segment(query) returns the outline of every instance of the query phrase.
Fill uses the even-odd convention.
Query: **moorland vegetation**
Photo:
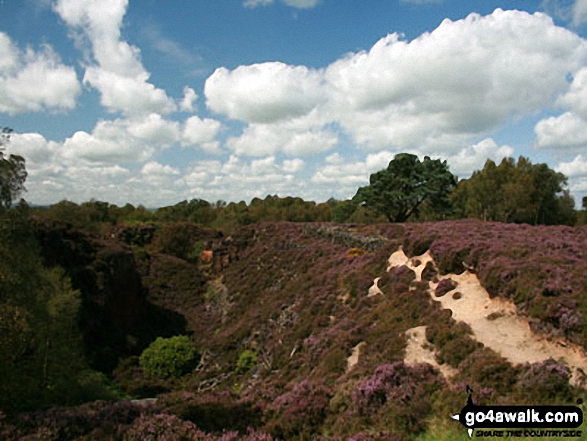
[[[49,207],[30,207],[23,201],[13,204],[23,192],[26,175],[23,158],[0,156],[2,199],[0,217],[0,439],[122,439],[273,440],[282,439],[367,440],[466,439],[466,432],[447,418],[464,407],[468,384],[480,404],[574,404],[583,386],[570,383],[571,371],[562,359],[515,365],[476,340],[469,326],[457,321],[430,296],[430,283],[447,274],[474,271],[491,296],[511,301],[537,334],[586,347],[587,230],[565,187],[566,178],[543,164],[533,165],[526,159],[505,159],[498,165],[490,161],[466,181],[451,176],[446,163],[401,154],[352,199],[318,204],[297,198],[270,196],[245,204],[190,200],[156,210],[91,201],[79,205],[65,200]],[[427,345],[435,352],[437,361],[456,370],[450,379],[428,364],[405,362],[408,330],[426,325]],[[406,265],[388,269],[388,257],[401,246],[411,259],[430,251],[437,265],[426,265],[420,281]],[[443,280],[436,288],[435,296],[451,295],[459,287]],[[381,294],[369,295],[375,279]],[[439,179],[444,183],[442,192],[432,191]],[[423,167],[429,175],[413,172]]]

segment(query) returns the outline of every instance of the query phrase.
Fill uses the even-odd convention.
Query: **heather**
[[[471,267],[492,298],[498,296],[510,299],[516,304],[519,313],[529,317],[531,326],[537,331],[555,336],[563,336],[583,346],[587,338],[583,314],[587,305],[584,292],[587,281],[587,264],[584,253],[587,243],[587,231],[584,227],[542,226],[519,225],[468,220],[447,222],[415,224],[410,225],[403,243],[405,251],[410,255],[419,255],[429,249],[442,273],[460,273]]]
[[[5,439],[91,439],[308,440],[424,440],[428,434],[461,436],[461,429],[439,422],[465,405],[467,384],[474,389],[476,401],[483,404],[552,404],[573,402],[580,392],[569,384],[570,371],[559,359],[514,366],[498,354],[476,341],[469,326],[457,321],[428,293],[431,280],[435,298],[456,295],[460,287],[445,274],[474,271],[491,295],[512,299],[538,332],[567,337],[580,343],[583,339],[584,229],[580,227],[536,227],[472,221],[393,225],[273,222],[246,225],[226,232],[170,221],[116,226],[104,237],[66,225],[41,221],[36,228],[39,250],[28,266],[50,264],[63,270],[52,274],[54,285],[60,280],[66,300],[79,297],[79,356],[93,361],[84,368],[101,370],[103,377],[79,377],[80,394],[68,401],[46,395],[42,403],[30,402],[29,412],[2,408],[0,432]],[[427,345],[433,348],[437,362],[456,368],[456,376],[448,380],[429,364],[406,364],[406,332],[417,326],[426,326]],[[401,246],[412,258],[430,250],[439,268],[427,263],[420,282],[406,264],[386,271],[388,257]],[[59,333],[68,338],[75,334],[61,296],[53,296]],[[16,320],[9,336],[16,336],[28,322]],[[10,284],[25,284],[27,280],[14,270]],[[375,277],[382,294],[368,296]],[[12,337],[4,342],[18,348],[18,340]],[[356,365],[349,364],[349,357],[357,352]],[[156,403],[128,400],[157,398]],[[160,348],[156,342],[179,343]],[[16,315],[16,306],[4,313]],[[64,368],[55,362],[54,373]],[[41,271],[34,277],[50,277]]]

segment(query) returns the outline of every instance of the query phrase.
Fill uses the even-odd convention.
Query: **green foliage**
[[[188,336],[176,336],[169,338],[165,338],[159,337],[147,348],[143,352],[140,357],[139,363],[144,372],[149,376],[155,378],[179,377],[190,371],[197,363],[199,357],[193,344]]]
[[[545,164],[533,164],[526,158],[520,157],[516,163],[513,158],[504,158],[499,165],[488,159],[482,170],[474,172],[470,179],[461,181],[453,196],[453,200],[459,214],[464,217],[474,217],[485,220],[492,221],[554,225],[559,224],[574,225],[577,219],[574,209],[574,201],[566,189],[567,179],[564,175],[551,169]]]
[[[438,211],[447,211],[450,206],[449,194],[456,185],[456,178],[449,170],[446,161],[433,160],[426,156],[422,162],[416,155],[404,153],[395,156],[386,169],[370,175],[370,186],[360,187],[352,201],[385,215],[390,222],[405,222],[413,215],[417,215],[422,207],[426,204]]]
[[[72,288],[70,279],[60,267],[47,268],[43,267],[37,242],[24,209],[9,209],[5,214],[9,220],[10,228],[0,228],[0,320],[0,331],[2,338],[0,345],[0,409],[11,411],[31,409],[54,404],[74,404],[89,399],[113,397],[96,380],[88,381],[91,375],[84,358],[81,334],[78,324],[81,305],[80,292]]]
[[[241,374],[249,372],[254,369],[258,366],[258,357],[256,352],[247,349],[242,352],[239,356],[236,367],[236,373]]]
[[[353,214],[356,210],[358,205],[355,201],[351,200],[345,200],[343,201],[334,201],[333,206],[331,209],[332,216],[332,220],[339,223],[348,222]]]

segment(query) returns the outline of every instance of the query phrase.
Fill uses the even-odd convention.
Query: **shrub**
[[[435,296],[437,297],[441,297],[443,296],[450,291],[454,290],[457,286],[457,282],[456,282],[451,279],[442,279],[438,284],[435,290]]]
[[[552,358],[544,361],[525,366],[526,371],[522,374],[518,382],[518,386],[531,400],[551,400],[557,398],[567,399],[571,396],[569,383],[570,375],[570,370],[567,366],[556,362]]]
[[[162,439],[178,441],[186,441],[194,439],[201,439],[200,436],[203,435],[193,423],[182,420],[174,415],[164,414],[157,414],[155,415],[144,415],[136,419],[129,429],[124,434],[123,441],[129,441],[158,440]]]
[[[367,416],[374,420],[376,425],[378,420],[386,424],[391,422],[395,432],[403,434],[414,434],[424,430],[426,418],[432,408],[429,397],[435,390],[438,384],[436,374],[430,364],[421,364],[413,366],[406,365],[403,361],[378,366],[373,375],[359,383],[354,392],[353,400],[356,411],[363,416]]]
[[[462,370],[466,375],[469,381],[480,386],[479,390],[488,388],[493,389],[500,394],[504,394],[511,391],[517,380],[518,371],[506,360],[488,348],[480,348],[473,353],[461,365]]]
[[[412,399],[416,391],[416,383],[410,366],[406,365],[403,361],[399,361],[392,364],[387,364],[377,367],[373,375],[360,383],[355,390],[353,398],[354,404],[356,409],[360,414],[365,415],[375,412],[389,401],[393,401],[401,405]]]
[[[157,404],[163,412],[172,414],[183,420],[188,420],[195,424],[199,429],[205,432],[219,433],[225,430],[230,431],[245,432],[249,427],[254,428],[261,425],[262,411],[259,407],[246,400],[240,399],[234,394],[228,392],[210,393],[193,393],[184,391],[168,394],[160,397]]]
[[[433,280],[438,274],[438,272],[431,261],[429,261],[424,268],[421,276],[422,280],[429,281]]]
[[[447,314],[443,311],[426,329],[426,336],[429,342],[435,345],[439,351],[438,358],[439,363],[447,363],[452,366],[456,367],[477,349],[483,345],[471,338],[472,330],[468,325],[462,322],[455,323],[450,317],[450,310],[448,316],[443,314]]]
[[[257,353],[251,350],[246,350],[242,351],[237,362],[236,371],[237,374],[241,374],[246,373],[254,369],[258,366],[258,360]]]
[[[281,438],[289,439],[298,434],[308,435],[315,432],[316,428],[323,422],[331,397],[331,391],[327,388],[321,385],[305,380],[294,386],[292,390],[282,395],[275,400],[272,407],[275,413],[275,418],[269,426],[276,435]]]
[[[199,357],[189,337],[185,336],[174,336],[176,337],[166,338],[159,337],[147,348],[143,352],[140,357],[139,363],[144,372],[150,377],[159,378],[178,377],[190,371],[199,362]]]

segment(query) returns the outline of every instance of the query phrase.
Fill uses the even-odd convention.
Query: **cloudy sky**
[[[237,201],[274,194],[318,201],[349,198],[397,153],[410,152],[448,160],[452,172],[465,179],[489,158],[499,161],[505,156],[529,156],[534,163],[545,162],[568,176],[571,190],[578,202],[587,192],[587,0],[369,0],[0,0],[0,125],[15,129],[8,151],[26,157],[28,174],[26,200],[40,205],[67,199],[79,203],[93,198],[118,204],[131,203],[154,208],[192,198]]]

